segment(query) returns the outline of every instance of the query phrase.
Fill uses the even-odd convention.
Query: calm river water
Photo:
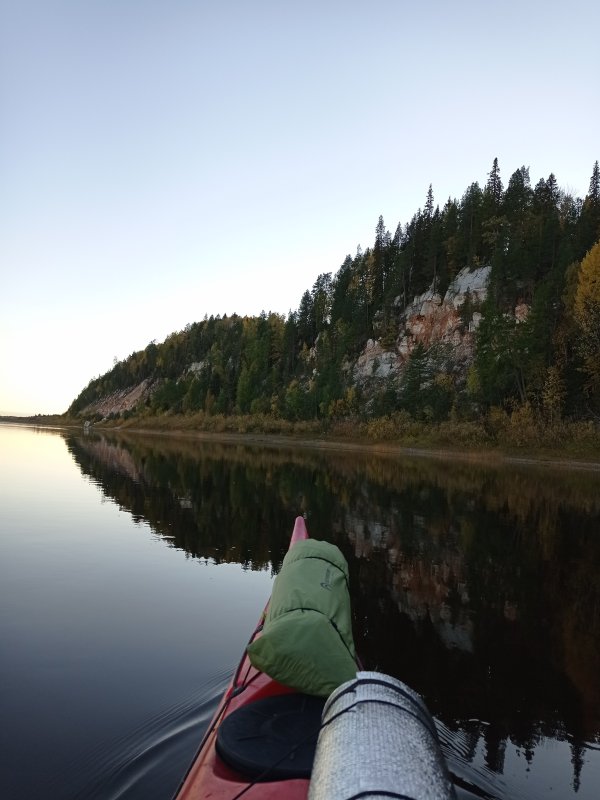
[[[600,473],[482,465],[472,463],[208,443],[157,437],[119,437],[0,425],[0,798],[11,800],[45,797],[51,800],[168,800],[175,790],[265,602],[284,555],[295,516],[304,512],[311,535],[335,542],[349,559],[356,645],[366,668],[382,670],[407,682],[423,695],[435,718],[445,754],[461,798],[598,798],[600,794]]]

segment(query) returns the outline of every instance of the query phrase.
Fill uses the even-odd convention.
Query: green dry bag
[[[248,653],[251,663],[274,679],[301,692],[319,696],[328,696],[337,686],[355,677],[357,670],[352,632],[347,563],[339,548],[327,542],[309,539],[296,543],[285,556],[281,571],[275,580],[262,635],[248,646]]]

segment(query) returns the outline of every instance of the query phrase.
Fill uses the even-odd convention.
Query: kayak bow
[[[337,547],[311,539],[290,553],[296,544],[309,539],[304,519],[297,516],[288,551],[271,596],[253,634],[237,668],[174,800],[236,800],[243,796],[252,800],[347,800],[360,797],[386,797],[419,800],[453,800],[455,794],[439,744],[435,724],[419,694],[395,678],[381,673],[353,670],[354,659],[345,662],[345,677],[340,678],[332,665],[340,651],[343,626],[333,611],[319,609],[318,594],[332,596],[336,580],[343,585],[343,601],[334,605],[350,605],[347,584],[347,564]],[[274,656],[268,669],[285,681],[281,668],[291,659],[283,639],[272,636],[286,614],[290,615],[291,639],[311,668],[325,664],[325,671],[335,677],[324,692],[321,684],[297,682],[302,692],[275,680],[252,665],[261,647]],[[319,639],[319,628],[335,632],[332,640]],[[312,579],[302,584],[297,571],[305,568]],[[280,602],[286,580],[292,589]],[[311,613],[316,620],[315,627],[305,627]]]
[[[199,800],[204,797],[213,800],[232,800],[243,792],[245,797],[266,800],[280,798],[285,794],[286,800],[305,800],[308,794],[309,778],[296,778],[286,779],[284,789],[281,780],[273,782],[256,782],[228,766],[217,752],[217,732],[224,721],[236,711],[259,701],[274,697],[294,694],[295,690],[276,681],[254,668],[245,650],[231,681],[203,738],[185,777],[175,796],[176,800]],[[303,517],[298,516],[295,521],[289,547],[293,547],[297,542],[308,539],[309,535]],[[249,641],[249,645],[260,635],[268,607],[268,602]]]

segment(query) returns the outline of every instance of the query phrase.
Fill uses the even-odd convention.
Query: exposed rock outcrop
[[[467,268],[462,269],[449,286],[443,298],[432,287],[401,309],[401,298],[396,298],[395,303],[398,333],[394,349],[384,349],[379,341],[369,340],[356,362],[353,372],[354,380],[363,384],[373,379],[398,380],[415,347],[420,343],[427,351],[435,344],[447,345],[449,353],[457,371],[465,373],[474,356],[474,335],[482,317],[479,308],[486,298],[491,267],[485,266],[472,271]]]
[[[127,411],[131,411],[135,409],[139,403],[143,402],[150,397],[156,386],[156,382],[150,379],[146,379],[139,384],[114,392],[91,404],[84,409],[83,414],[99,414],[103,417],[107,417],[111,414],[118,414]]]
[[[342,370],[347,380],[362,389],[365,402],[387,388],[399,389],[403,374],[414,350],[420,344],[425,351],[429,374],[433,376],[443,373],[450,375],[457,386],[464,385],[468,370],[474,359],[476,333],[482,319],[482,305],[487,296],[491,267],[484,266],[473,270],[463,268],[448,287],[443,297],[436,291],[435,284],[404,307],[400,296],[394,301],[392,325],[387,324],[383,330],[383,315],[379,313],[379,322],[375,319],[374,327],[375,335],[382,337],[369,339],[356,360],[345,359]],[[98,414],[104,417],[130,412],[148,399],[161,384],[161,380],[146,379],[139,384],[111,393],[82,410],[85,415]],[[212,367],[209,358],[191,363],[182,371],[181,378],[199,377]],[[303,356],[305,373],[315,375],[320,340]],[[512,311],[517,322],[526,321],[530,306],[521,303]]]

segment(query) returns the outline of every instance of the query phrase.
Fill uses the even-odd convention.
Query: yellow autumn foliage
[[[590,250],[583,259],[580,267],[574,305],[575,316],[578,323],[585,331],[593,321],[589,315],[600,312],[600,240]]]
[[[590,380],[589,387],[594,392],[600,392],[600,240],[592,247],[583,260],[580,267],[577,286],[574,301],[574,315],[581,332],[580,350],[584,363],[585,370]]]

